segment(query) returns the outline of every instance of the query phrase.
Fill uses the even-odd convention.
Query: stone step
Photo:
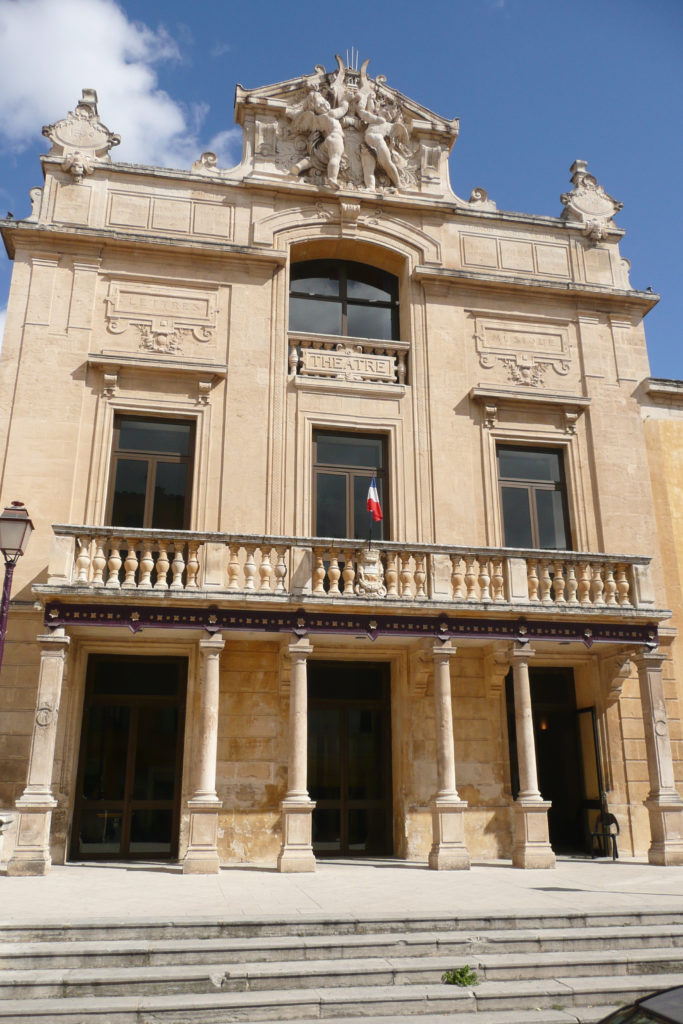
[[[196,939],[294,935],[299,936],[366,934],[406,932],[437,932],[458,930],[470,934],[506,930],[613,928],[637,925],[680,925],[680,914],[673,912],[571,913],[544,915],[458,915],[450,914],[408,917],[391,914],[363,918],[350,916],[303,915],[294,919],[277,916],[228,921],[182,918],[165,921],[157,919],[131,921],[118,919],[45,924],[39,921],[18,923],[0,921],[0,942],[135,941],[157,941],[167,939]]]
[[[464,1014],[477,1016],[475,1024],[484,1024],[484,1015],[506,1010],[518,1013],[516,1024],[522,1024],[522,1013],[533,1010],[532,1020],[539,1022],[538,1009],[565,1014],[565,1018],[556,1018],[562,1023],[581,1019],[580,1007],[607,1007],[627,1002],[660,988],[683,984],[683,974],[658,975],[658,985],[652,986],[652,976],[625,976],[614,978],[563,978],[534,981],[485,982],[477,987],[464,989],[445,985],[403,985],[295,990],[268,992],[230,992],[138,997],[132,996],[76,999],[0,1000],[0,1023],[8,1024],[138,1024],[142,1020],[152,1020],[157,1024],[228,1024],[235,1021],[267,1022],[324,1019],[350,1020],[375,1016],[395,1021],[402,1016],[420,1017],[458,1014],[457,1020],[464,1024]]]
[[[78,998],[87,996],[158,995],[220,991],[244,992],[324,988],[439,984],[445,971],[464,964],[449,956],[425,957],[372,957],[360,959],[268,962],[229,965],[204,963],[195,965],[6,971],[0,973],[0,999]],[[477,972],[481,982],[540,981],[558,977],[610,977],[683,973],[683,952],[666,949],[662,950],[630,951],[627,956],[609,952],[537,954],[531,957],[502,955],[469,959],[468,965]]]
[[[461,931],[354,934],[335,936],[267,936],[255,938],[165,939],[148,941],[102,940],[47,941],[25,943],[0,941],[0,969],[93,968],[97,967],[243,963],[253,959],[273,962],[299,959],[309,961],[381,956],[429,956],[448,955],[466,960],[475,956],[504,953],[519,954],[610,950],[683,948],[683,925],[624,926],[607,928],[514,930],[489,931],[476,934]]]

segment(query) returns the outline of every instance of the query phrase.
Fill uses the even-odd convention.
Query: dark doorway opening
[[[316,856],[389,856],[393,854],[391,755],[390,672],[388,664],[369,662],[328,662],[308,661],[309,734],[308,745],[308,775],[310,796],[316,803],[313,819],[313,848]]]
[[[71,848],[72,859],[177,859],[187,668],[186,658],[137,658],[92,655],[88,663]]]
[[[543,799],[551,801],[552,805],[548,815],[550,842],[555,853],[587,853],[590,827],[589,813],[595,806],[594,791],[599,788],[596,774],[601,761],[595,746],[596,734],[592,727],[583,729],[583,714],[577,710],[574,677],[572,668],[529,668],[539,788]],[[512,795],[516,800],[519,790],[519,779],[515,724],[513,679],[510,671],[506,681],[506,688]]]

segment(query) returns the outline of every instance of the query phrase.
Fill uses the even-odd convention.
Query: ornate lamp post
[[[0,667],[2,662],[13,573],[19,558],[24,554],[31,534],[33,530],[33,525],[26,508],[22,502],[15,501],[5,508],[0,516],[0,546],[5,562],[5,572],[0,611]]]

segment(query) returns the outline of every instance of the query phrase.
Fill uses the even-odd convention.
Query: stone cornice
[[[438,268],[421,265],[416,267],[413,273],[413,279],[420,282],[456,287],[509,292],[533,292],[570,298],[590,299],[610,304],[629,305],[647,314],[658,302],[661,296],[652,293],[577,282],[561,282],[545,279],[520,278],[502,274],[469,271],[453,268]]]
[[[132,247],[137,252],[148,250],[153,253],[166,251],[170,253],[195,253],[208,258],[249,260],[259,264],[284,265],[287,261],[287,253],[279,250],[220,242],[188,240],[160,234],[145,234],[107,229],[79,227],[57,227],[33,222],[0,219],[0,230],[9,259],[14,259],[17,246],[23,242],[34,247],[38,245],[67,247],[75,253],[82,253],[84,242],[99,247],[100,254],[107,246],[121,248]]]

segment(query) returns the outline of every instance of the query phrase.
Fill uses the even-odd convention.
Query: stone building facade
[[[4,845],[10,873],[42,873],[67,859],[179,859],[188,873],[245,860],[310,871],[322,855],[420,859],[434,869],[468,868],[471,858],[510,858],[519,867],[552,867],[557,853],[587,851],[602,803],[618,818],[620,851],[662,864],[683,863],[679,661],[669,610],[681,594],[661,475],[649,471],[664,425],[643,415],[649,368],[642,320],[657,298],[631,288],[614,215],[621,208],[577,159],[558,218],[500,211],[482,188],[463,200],[450,189],[448,161],[459,127],[393,90],[382,77],[337,59],[336,67],[265,88],[236,91],[235,116],[243,131],[243,159],[230,171],[205,152],[188,171],[115,163],[110,152],[119,140],[101,121],[92,89],[64,119],[43,129],[53,148],[42,158],[45,186],[31,190],[32,214],[1,226],[14,267],[0,374],[2,496],[25,501],[37,529],[17,569],[2,674],[0,801],[15,816]],[[374,477],[384,517],[371,522],[365,502]]]

